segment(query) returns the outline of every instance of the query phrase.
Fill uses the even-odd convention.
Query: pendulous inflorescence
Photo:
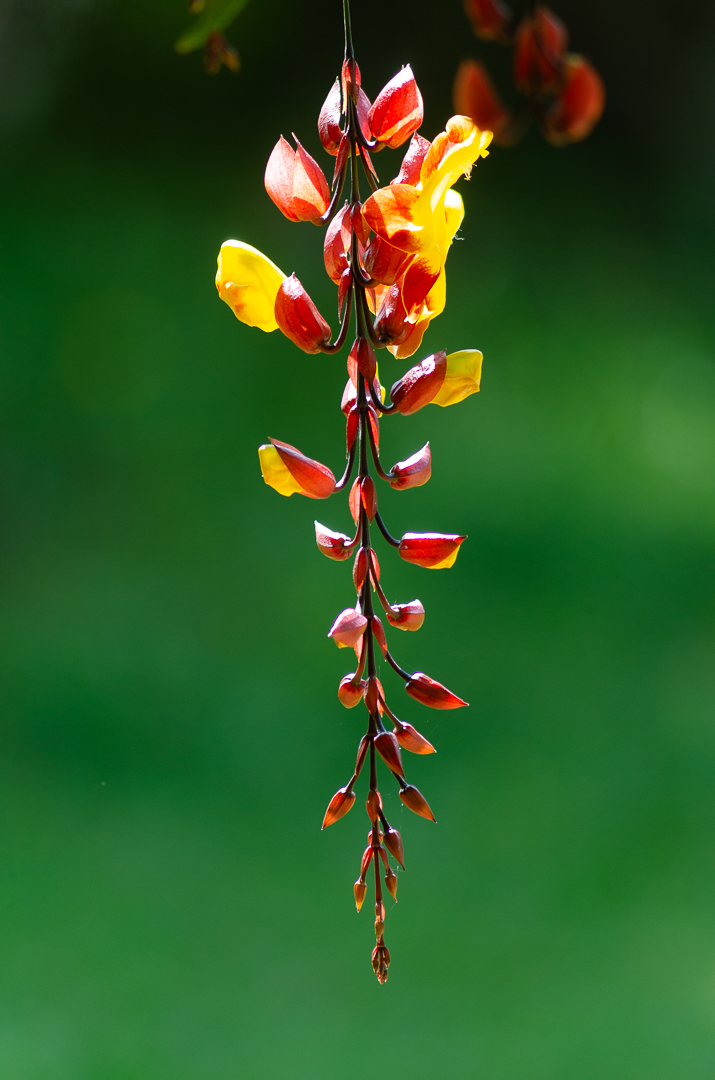
[[[411,532],[393,538],[379,511],[375,477],[400,490],[425,484],[431,475],[430,444],[386,470],[380,460],[380,421],[388,415],[410,415],[428,404],[453,405],[479,390],[482,356],[477,349],[432,354],[408,370],[386,393],[379,379],[375,350],[386,348],[399,360],[417,352],[426,328],[446,305],[445,264],[450,245],[464,217],[463,202],[452,186],[486,153],[492,135],[463,116],[454,116],[432,142],[417,134],[423,118],[423,101],[410,67],[404,67],[371,103],[364,91],[352,46],[349,9],[344,1],[346,48],[342,70],[319,113],[318,128],[322,145],[335,159],[332,184],[297,139],[295,149],[281,136],[265,170],[265,190],[287,219],[327,226],[324,245],[325,270],[338,288],[339,333],[333,342],[331,329],[296,276],[286,276],[262,253],[241,241],[227,241],[220,250],[216,282],[219,294],[242,322],[269,332],[278,328],[304,352],[334,354],[344,348],[352,324],[355,334],[347,358],[348,379],[339,405],[346,419],[346,468],[338,481],[331,470],[287,443],[273,438],[258,450],[264,481],[284,496],[299,493],[318,500],[346,490],[355,532],[350,536],[315,522],[316,542],[321,552],[334,561],[351,561],[356,602],[338,615],[328,633],[338,647],[355,650],[356,668],[341,679],[337,696],[347,709],[364,704],[368,716],[352,776],[329,802],[322,828],[339,821],[355,804],[355,786],[364,766],[370,775],[366,805],[370,828],[354,890],[358,912],[365,901],[369,877],[374,878],[375,937],[372,965],[380,983],[387,981],[390,958],[385,941],[384,889],[396,899],[397,877],[390,858],[404,870],[403,840],[385,814],[378,784],[378,757],[398,784],[400,800],[413,812],[434,822],[428,801],[407,778],[402,753],[431,754],[435,748],[410,724],[400,720],[390,706],[376,667],[380,654],[401,680],[409,697],[433,709],[456,709],[468,704],[426,673],[404,671],[388,647],[385,626],[416,632],[426,615],[420,600],[391,604],[381,584],[380,567],[373,545],[373,526],[404,561],[434,570],[454,565],[464,535]],[[381,188],[371,157],[374,153],[409,142],[396,180]],[[364,202],[360,190],[361,169],[371,192]]]

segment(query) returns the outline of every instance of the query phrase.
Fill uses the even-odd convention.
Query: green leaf
[[[223,31],[237,16],[249,0],[207,0],[205,8],[197,17],[193,23],[176,42],[175,47],[180,54],[185,54],[205,46],[211,34],[217,31]]]

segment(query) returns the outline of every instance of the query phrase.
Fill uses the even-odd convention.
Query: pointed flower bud
[[[270,333],[279,327],[274,312],[277,294],[285,276],[269,259],[254,247],[236,240],[228,240],[222,245],[218,258],[216,285],[220,297],[231,308],[238,319],[249,326],[257,327]]]
[[[354,549],[352,538],[342,533],[331,530],[315,520],[314,524],[317,545],[320,551],[329,558],[338,561],[348,560]]]
[[[432,821],[436,820],[426,800],[419,790],[412,785],[407,785],[398,792],[401,800],[411,811]]]
[[[400,727],[395,730],[395,737],[402,748],[414,753],[422,755],[436,753],[435,749],[429,741],[422,736],[411,724],[406,723],[402,723]]]
[[[467,15],[470,19],[475,36],[483,40],[495,40],[504,43],[508,43],[508,35],[511,19],[511,10],[499,0],[465,0],[464,6]]]
[[[349,812],[353,805],[355,800],[355,793],[343,787],[334,795],[330,802],[326,811],[321,829],[327,828]]]
[[[378,791],[369,791],[366,803],[366,807],[369,818],[374,824],[377,820],[379,811],[382,807],[382,801]]]
[[[330,342],[331,330],[295,274],[284,279],[277,292],[274,311],[277,324],[284,334],[306,353],[319,353],[322,346]]]
[[[496,142],[502,145],[509,145],[509,131],[513,119],[510,111],[503,103],[484,65],[470,59],[461,63],[457,71],[453,88],[453,97],[455,108],[459,113],[470,117],[479,128],[493,131]]]
[[[397,891],[398,881],[397,877],[392,869],[388,867],[385,877],[385,884],[394,901],[397,902]]]
[[[440,391],[446,375],[447,361],[446,351],[441,351],[426,358],[419,364],[407,371],[404,376],[393,385],[390,394],[392,400],[401,414],[410,415],[432,401]]]
[[[457,557],[460,546],[466,537],[454,534],[426,533],[405,533],[401,540],[398,551],[400,556],[407,562],[427,568],[448,568],[453,565]]]
[[[363,261],[365,271],[376,281],[385,285],[392,285],[400,279],[411,260],[413,256],[398,249],[379,237],[375,236],[366,250]]]
[[[363,696],[363,691],[360,679],[355,683],[355,673],[351,673],[343,677],[339,685],[338,692],[339,701],[347,708],[352,708],[359,704]]]
[[[555,101],[546,112],[544,120],[544,134],[553,145],[561,146],[587,138],[602,115],[605,103],[605,89],[602,79],[594,67],[582,56],[572,55],[567,58],[564,69],[565,84]]]
[[[269,443],[259,447],[259,458],[264,482],[286,497],[297,493],[316,499],[327,498],[335,489],[335,479],[330,469],[318,462],[305,456],[296,447],[272,438]]]
[[[425,617],[425,610],[419,599],[405,604],[394,604],[386,613],[386,618],[391,625],[404,631],[415,631],[421,628]]]
[[[321,109],[318,121],[318,130],[322,145],[327,152],[333,156],[337,155],[338,149],[343,135],[341,123],[342,107],[342,99],[340,83],[337,77]]]
[[[354,893],[357,912],[359,913],[364,901],[367,891],[367,886],[365,882],[358,879],[354,884]]]
[[[414,487],[421,486],[427,483],[431,475],[431,454],[428,442],[422,449],[407,459],[394,465],[390,471],[390,486],[398,490]]]
[[[371,476],[367,476],[362,480],[361,489],[361,501],[366,511],[369,520],[372,522],[377,511],[377,495],[375,485]]]
[[[352,647],[364,633],[368,620],[358,610],[350,608],[344,610],[336,619],[327,636],[333,639],[339,648]]]
[[[374,850],[371,842],[370,842],[364,852],[361,861],[360,877],[364,878],[368,870],[374,854]],[[369,834],[369,840],[371,840],[371,834]]]
[[[353,578],[356,592],[360,593],[368,571],[368,554],[364,548],[360,547],[357,551],[353,567]]]
[[[404,853],[402,840],[399,831],[389,826],[384,835],[384,843],[388,850],[393,856],[403,870],[405,869],[404,864]]]
[[[386,658],[387,652],[387,643],[385,633],[380,619],[375,615],[372,616],[372,625],[374,637],[382,653]]]
[[[414,672],[405,686],[405,690],[412,698],[429,707],[444,710],[455,709],[461,707],[468,706],[468,703],[451,692],[442,684],[432,679],[422,672]]]
[[[350,227],[350,209],[347,205],[337,213],[328,226],[324,241],[324,261],[327,274],[335,284],[339,284],[344,273],[348,267],[348,261],[347,254],[350,249],[351,236]]]
[[[319,165],[304,149],[296,137],[297,150],[293,151],[288,142],[281,136],[268,161],[265,173],[265,187],[271,199],[290,221],[318,221],[328,208],[330,197],[327,181]]]
[[[421,125],[424,113],[422,98],[409,64],[401,70],[381,91],[371,108],[368,117],[371,132],[378,141],[394,149],[404,143]]]
[[[392,732],[383,731],[374,738],[374,745],[390,770],[403,777],[404,773],[399,743]]]

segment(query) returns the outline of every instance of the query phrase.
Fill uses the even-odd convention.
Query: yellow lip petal
[[[470,395],[479,391],[483,354],[478,350],[463,350],[448,355],[445,378],[439,391],[431,403],[445,407],[460,402]]]
[[[289,496],[295,493],[303,493],[303,489],[283,462],[276,448],[268,443],[259,447],[259,457],[262,475],[265,483],[284,496]]]
[[[275,300],[280,286],[285,277],[282,271],[261,252],[249,245],[239,241],[229,240],[222,245],[218,258],[218,269],[216,277],[216,285],[220,296],[232,309],[238,319],[248,325],[270,332],[279,328],[274,316]]]

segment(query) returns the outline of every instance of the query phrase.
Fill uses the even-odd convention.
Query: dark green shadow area
[[[363,718],[340,707],[334,692],[351,659],[324,638],[335,613],[352,600],[349,570],[317,553],[311,521],[347,530],[345,501],[282,500],[261,482],[255,448],[273,435],[340,470],[344,361],[299,354],[286,339],[243,328],[217,299],[212,279],[219,244],[230,235],[250,241],[302,279],[333,325],[335,295],[321,268],[321,233],[283,220],[262,191],[263,164],[278,134],[294,130],[318,156],[315,118],[341,58],[340,21],[328,0],[301,7],[253,0],[235,27],[244,72],[212,80],[169,46],[185,22],[181,3],[89,5],[64,21],[62,50],[46,49],[45,99],[6,124],[0,173],[1,704],[0,803],[0,1076],[21,1080],[359,1080],[373,1068],[403,1080],[712,1080],[715,1009],[714,863],[715,388],[711,115],[702,60],[715,39],[706,5],[694,5],[685,21],[672,5],[563,5],[575,43],[605,70],[610,112],[590,142],[559,153],[532,137],[515,151],[494,151],[462,188],[468,216],[448,260],[448,308],[425,339],[429,349],[479,346],[485,353],[482,393],[452,410],[432,409],[382,425],[387,464],[431,441],[434,478],[426,488],[381,496],[392,531],[436,529],[470,534],[454,570],[432,575],[379,552],[390,597],[425,602],[425,628],[394,643],[404,667],[425,670],[471,701],[469,711],[425,714],[384,671],[396,709],[437,744],[437,757],[410,759],[410,774],[437,812],[437,827],[407,813],[388,784],[386,807],[405,837],[407,868],[388,916],[391,980],[379,989],[370,970],[370,914],[355,915],[351,894],[367,823],[360,809],[322,835],[318,828],[329,797],[349,776]],[[426,3],[396,5],[391,18],[372,0],[354,17],[365,81],[373,92],[410,58],[427,100],[426,134],[434,136],[449,113],[449,80],[460,57],[480,54],[456,1],[438,21]],[[638,48],[649,77],[669,58],[677,78],[646,93],[629,60]],[[386,357],[380,367],[388,385],[406,366]],[[385,181],[397,173],[398,155],[376,159]]]

